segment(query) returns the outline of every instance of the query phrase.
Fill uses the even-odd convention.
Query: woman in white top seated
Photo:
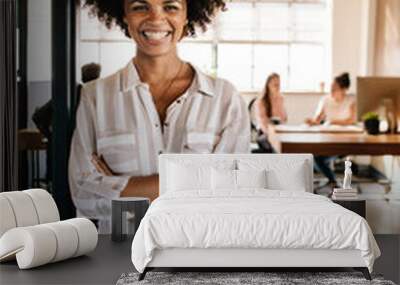
[[[272,123],[286,123],[287,119],[287,114],[284,103],[284,98],[281,92],[280,77],[278,73],[273,73],[268,76],[266,81],[262,96],[255,101],[255,112],[257,123],[258,135],[257,142],[262,152],[274,152],[274,151],[268,140],[267,133],[268,135],[268,126]]]
[[[306,123],[313,125],[317,125],[322,123],[336,125],[350,125],[356,123],[356,108],[354,96],[350,96],[346,93],[350,86],[350,79],[348,73],[344,73],[334,78],[331,87],[331,91],[330,95],[324,96],[320,101],[314,118],[310,118],[306,119]],[[335,175],[329,165],[330,161],[336,158],[334,155],[333,157],[327,156],[315,156],[316,168],[328,178],[328,183],[334,186],[336,185],[336,180]]]
[[[99,221],[100,232],[110,232],[111,199],[122,196],[141,196],[148,197],[152,200],[158,196],[158,154],[163,153],[245,153],[250,151],[250,139],[249,118],[246,105],[232,84],[225,80],[210,77],[188,63],[181,60],[177,53],[177,44],[183,37],[195,34],[195,28],[199,27],[204,30],[218,11],[225,8],[225,1],[147,0],[86,0],[86,5],[90,6],[99,19],[109,27],[115,23],[136,43],[136,55],[126,66],[111,76],[91,82],[83,87],[80,105],[77,112],[77,125],[72,141],[69,165],[69,179],[72,198],[79,213]]]

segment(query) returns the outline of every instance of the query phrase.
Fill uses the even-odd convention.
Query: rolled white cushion
[[[94,224],[90,220],[83,218],[76,218],[67,220],[63,221],[63,222],[71,224],[76,230],[78,234],[79,241],[78,242],[78,247],[74,256],[74,257],[82,255],[94,250],[97,245],[98,239],[98,233],[96,228]]]
[[[78,249],[78,245],[79,239],[78,234],[76,230],[71,228],[71,226],[69,223],[61,222],[57,222],[53,223],[44,224],[43,226],[48,228],[55,234],[56,238],[57,246],[55,255],[51,262],[56,262],[62,260],[75,256],[76,252]]]
[[[26,269],[36,267],[47,263],[54,262],[74,257],[85,254],[91,251],[96,247],[98,238],[95,226],[91,221],[83,218],[77,218],[64,221],[26,227],[20,227],[9,230],[0,238],[0,261],[8,260],[16,256],[17,262],[20,269]]]
[[[15,217],[17,227],[22,227],[36,225],[39,223],[38,217],[33,201],[28,194],[20,191],[13,191],[11,192],[4,192],[0,193],[0,195],[4,197],[9,201]]]
[[[15,218],[12,207],[11,206],[9,201],[4,196],[0,195],[0,237],[6,232],[10,229],[17,227]]]
[[[49,223],[59,221],[60,219],[59,213],[56,205],[54,200],[50,194],[46,190],[40,189],[30,189],[21,192],[28,194],[32,200],[36,209],[39,221],[39,224]]]
[[[35,226],[14,228],[6,232],[0,239],[0,261],[12,259],[15,254],[16,256],[17,262],[20,269],[26,269],[42,265],[51,262],[55,255],[56,254],[57,244],[56,238],[53,232],[48,228],[44,227],[40,224]]]

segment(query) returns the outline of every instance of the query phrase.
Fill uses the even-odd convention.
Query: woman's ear
[[[126,30],[127,32],[125,33],[126,35],[127,36],[131,38],[132,38],[132,35],[128,21],[124,15],[123,20],[123,22],[126,26]]]
[[[182,34],[179,40],[181,40],[185,37],[189,35],[188,23],[189,23],[188,19],[186,19],[185,24],[183,28]]]

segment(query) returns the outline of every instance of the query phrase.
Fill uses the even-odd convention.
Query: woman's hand
[[[152,201],[159,196],[159,179],[158,175],[150,175],[152,176],[131,177],[126,187],[121,193],[121,197],[147,197]]]
[[[91,161],[95,167],[98,172],[106,176],[111,176],[115,175],[107,164],[102,156],[98,156],[97,153],[93,153],[92,156]]]
[[[317,124],[315,120],[311,118],[306,118],[305,123],[312,126],[312,125],[316,125]]]

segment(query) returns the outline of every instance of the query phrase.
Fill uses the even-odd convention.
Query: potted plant
[[[379,115],[375,112],[366,112],[362,117],[363,123],[364,121],[364,126],[366,130],[369,134],[375,135],[379,133],[379,123],[380,123],[379,119]]]

